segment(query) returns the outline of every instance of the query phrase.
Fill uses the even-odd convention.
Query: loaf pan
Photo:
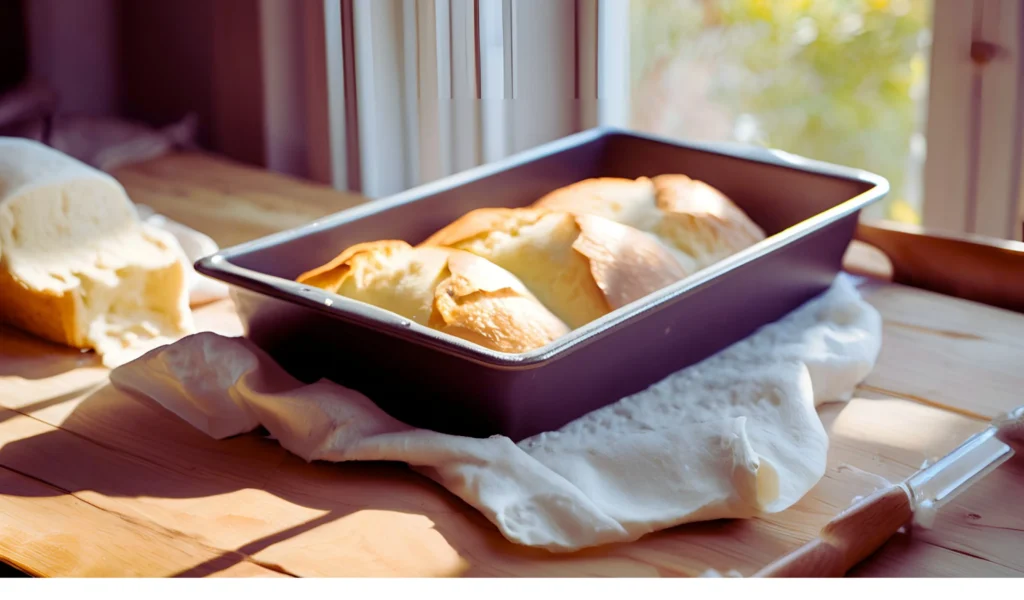
[[[303,226],[223,250],[196,263],[199,272],[228,283],[247,336],[299,379],[309,382],[325,378],[363,392],[391,415],[410,424],[449,433],[481,437],[499,434],[518,440],[543,431],[554,430],[583,415],[633,393],[744,338],[827,289],[841,269],[842,257],[854,234],[861,209],[886,195],[889,183],[878,175],[768,150],[675,141],[616,129],[598,128],[557,140],[511,157],[336,214]],[[414,245],[472,209],[484,207],[523,207],[556,188],[587,178],[653,176],[679,172],[719,188],[767,232],[765,240],[679,282],[621,308],[541,348],[516,355],[492,351],[415,324],[393,313],[293,281],[300,273],[325,263],[351,244],[382,239],[402,239]]]

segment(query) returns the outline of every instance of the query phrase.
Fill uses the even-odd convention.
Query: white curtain
[[[326,0],[329,31],[335,14],[352,26],[337,25],[342,60],[334,68],[349,72],[350,77],[336,77],[329,87],[333,112],[332,128],[345,129],[342,151],[356,149],[346,161],[335,160],[337,179],[373,198],[389,195],[597,125],[625,125],[628,106],[628,0]]]
[[[262,0],[269,167],[380,198],[589,127],[629,125],[629,0],[322,0],[318,3]],[[1002,0],[934,0],[927,128],[928,157],[924,167],[924,225],[941,229],[1020,239],[1024,217],[1024,119],[1023,2]],[[990,60],[977,60],[971,53],[978,44],[998,49]]]

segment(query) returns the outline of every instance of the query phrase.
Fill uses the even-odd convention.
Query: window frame
[[[330,73],[343,63],[355,77],[333,77],[328,86],[334,185],[353,187],[372,197],[391,194],[595,125],[629,127],[629,0],[323,0]],[[925,128],[926,154],[923,170],[923,225],[932,229],[1018,239],[1024,235],[1024,163],[1022,102],[1024,98],[1024,62],[1020,58],[1024,26],[1023,4],[1015,0],[934,0],[931,55]],[[984,65],[970,54],[986,41],[1000,50]],[[355,25],[352,45],[340,43],[346,13]],[[357,156],[339,159],[336,153],[346,148]],[[865,219],[881,218],[878,209],[866,212]],[[341,47],[354,50],[338,58]],[[344,132],[344,123],[358,124]],[[387,101],[396,94],[402,101]]]
[[[1024,101],[1024,72],[1021,57],[1021,37],[1024,33],[1024,14],[1020,2],[1001,0],[935,0],[926,140],[928,150],[924,170],[923,225],[931,229],[1019,240],[1024,236],[1024,191],[1021,180],[1021,171],[1024,164],[1021,141],[1024,119],[1021,106]],[[986,63],[976,56],[983,44],[994,44],[999,53]]]
[[[1021,57],[1024,34],[1024,3],[1014,0],[934,0],[931,55],[925,128],[926,153],[923,171],[922,225],[935,230],[976,234],[1021,241],[1024,237],[1024,103],[1024,62]],[[603,68],[628,69],[628,59],[629,19],[622,17],[617,6],[604,7],[618,0],[603,0],[598,15],[598,52]],[[619,85],[616,70],[614,84],[598,91],[604,105],[613,107],[596,120],[601,124],[628,125],[629,85]],[[971,55],[986,43],[996,48],[996,55],[984,63]],[[879,209],[866,212],[866,219],[880,219]],[[625,65],[618,68],[616,59],[625,56]]]

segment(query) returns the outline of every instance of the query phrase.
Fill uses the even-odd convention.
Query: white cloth
[[[206,235],[157,213],[151,208],[145,205],[136,205],[140,218],[148,224],[166,231],[176,238],[188,259],[189,295],[190,305],[195,306],[226,298],[228,294],[228,288],[224,283],[202,275],[195,271],[193,265],[196,261],[217,252],[220,248],[213,239]]]
[[[282,446],[306,460],[344,461],[385,460],[407,462],[479,510],[511,541],[558,552],[635,539],[651,531],[700,520],[748,517],[785,510],[810,490],[825,473],[828,438],[814,407],[823,402],[846,400],[875,363],[881,344],[881,317],[842,275],[829,291],[735,345],[632,396],[583,417],[557,431],[541,434],[516,444],[504,437],[473,439],[412,428],[386,415],[364,395],[325,380],[307,386],[296,381],[250,341],[203,332],[156,350],[112,372],[111,379],[118,388],[146,395],[216,439],[244,433],[263,425]]]

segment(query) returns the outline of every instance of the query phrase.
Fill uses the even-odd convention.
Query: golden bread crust
[[[430,246],[413,247],[402,241],[385,240],[358,244],[345,250],[329,263],[304,273],[298,281],[384,308],[420,324],[501,352],[520,353],[540,347],[569,332],[568,328],[540,303],[517,278],[503,269],[475,255],[450,248]]]
[[[659,226],[659,234],[672,240],[676,246],[695,256],[704,266],[742,250],[764,239],[765,233],[748,215],[720,191],[704,182],[692,179],[684,175],[664,175],[653,178],[659,209],[665,213],[666,217]]]
[[[580,215],[576,217],[581,233],[572,247],[587,258],[595,281],[604,294],[612,311],[685,278],[688,273],[660,243],[636,230],[610,220],[590,215]]]
[[[494,208],[481,208],[469,212],[438,231],[422,242],[421,246],[434,246],[455,247],[473,238],[484,237],[495,231],[509,231],[516,227],[534,224],[545,216],[550,211],[526,209]]]
[[[536,348],[613,311],[687,277],[692,272],[764,239],[764,233],[737,205],[714,187],[683,175],[662,175],[650,178],[593,178],[560,188],[524,208],[482,208],[468,212],[414,247],[394,239],[352,245],[327,264],[302,274],[297,280],[391,310],[424,325],[501,352],[521,352]]]
[[[651,178],[641,177],[635,180],[620,178],[593,178],[565,186],[549,193],[533,204],[531,208],[564,211],[576,214],[588,214],[607,218],[651,234],[667,246],[680,263],[691,270],[708,266],[765,238],[764,232],[734,203],[717,189],[704,182],[679,174],[666,174]]]
[[[500,208],[473,210],[429,238],[424,244],[442,244],[481,256],[514,274],[553,313],[574,329],[601,317],[619,307],[685,277],[686,269],[655,240],[643,232],[601,217],[533,208],[512,209]]]
[[[448,268],[451,275],[438,286],[435,292],[435,306],[438,319],[435,328],[501,352],[519,353],[541,347],[568,333],[570,329],[548,310],[511,274],[490,262],[470,253],[452,250],[448,260]]]
[[[655,223],[658,217],[656,206],[654,184],[650,179],[643,177],[637,179],[615,178],[592,178],[568,185],[550,192],[535,202],[531,207],[542,209],[600,216],[647,232]]]
[[[84,347],[85,340],[76,339],[75,331],[76,307],[71,291],[57,294],[50,291],[34,290],[24,285],[13,276],[5,264],[0,264],[0,310],[1,320],[13,326],[52,342],[73,347]]]
[[[359,254],[378,252],[384,250],[400,250],[412,247],[407,243],[400,240],[383,240],[356,244],[347,248],[329,262],[303,273],[297,277],[296,282],[309,285],[330,291],[336,291],[351,268],[351,264]]]

